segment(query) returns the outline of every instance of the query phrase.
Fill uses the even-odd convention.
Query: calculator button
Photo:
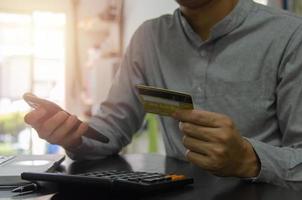
[[[111,179],[121,178],[119,177],[121,176],[112,175],[108,177]]]
[[[155,178],[164,177],[161,175],[147,175],[149,176],[144,176],[141,178],[146,179],[151,179]]]
[[[92,173],[87,173],[82,175],[86,176],[94,176],[94,174]]]
[[[129,181],[133,181],[138,182],[141,180],[138,178],[128,178]]]
[[[151,183],[153,183],[157,181],[158,180],[154,179],[148,178],[150,179],[143,179],[142,182]]]
[[[186,179],[187,178],[183,175],[169,175],[165,177],[172,179],[170,180],[172,181],[177,181]]]
[[[125,179],[117,178],[119,179],[115,179],[115,181],[124,182],[129,182],[127,181],[129,180]]]
[[[124,175],[122,175],[120,176],[118,177],[122,179],[124,178],[126,178],[128,177]]]
[[[161,182],[168,181],[172,179],[170,177],[166,178],[168,177],[159,177],[161,178],[156,178],[156,181]]]

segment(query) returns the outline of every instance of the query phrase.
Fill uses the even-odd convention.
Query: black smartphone
[[[41,123],[50,117],[56,114],[57,112],[62,111],[63,111],[70,115],[70,114],[61,108],[61,107],[54,103],[45,99],[40,98],[30,93],[25,93],[23,96],[23,98],[28,105],[35,109],[39,107],[43,107],[47,112],[47,113],[39,122]],[[109,142],[109,138],[104,135],[93,128],[91,127],[89,127],[87,131],[84,134],[84,136],[90,138],[104,143],[108,143]],[[79,119],[78,126],[81,124],[81,121]]]

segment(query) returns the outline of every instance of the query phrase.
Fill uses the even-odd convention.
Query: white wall
[[[172,14],[174,10],[178,7],[177,3],[173,0],[124,0],[124,47],[126,47],[130,41],[131,37],[135,31],[142,23],[148,19],[155,18],[160,16],[164,14],[170,13]]]
[[[61,12],[66,12],[67,9],[69,9],[71,1],[67,0],[47,0],[49,1],[41,0],[0,0],[0,9],[1,11],[10,12],[30,12],[33,10],[51,11],[56,12],[54,11]]]

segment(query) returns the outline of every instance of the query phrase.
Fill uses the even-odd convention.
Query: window
[[[59,13],[35,11],[27,14],[0,12],[0,154],[31,153],[45,153],[47,148],[44,141],[40,140],[35,132],[24,124],[23,119],[24,114],[29,111],[29,108],[21,98],[24,93],[29,91],[41,96],[52,100],[62,105],[64,104],[65,90],[65,43],[66,17],[64,13]]]
[[[266,5],[268,4],[268,0],[254,0],[255,2]]]

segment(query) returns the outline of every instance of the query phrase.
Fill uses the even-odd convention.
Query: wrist
[[[63,146],[64,149],[68,151],[73,151],[80,147],[82,145],[83,141],[82,137],[79,138],[75,140],[71,142],[73,143],[71,143],[67,145]]]
[[[256,177],[258,176],[260,172],[261,166],[259,159],[252,145],[245,139],[243,139],[244,153],[244,159],[242,159],[243,163],[242,161],[240,176],[240,177],[249,178]]]

